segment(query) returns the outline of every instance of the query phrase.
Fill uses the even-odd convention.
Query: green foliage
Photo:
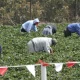
[[[7,65],[9,66],[24,65],[33,64],[37,63],[39,59],[41,59],[47,62],[59,62],[76,61],[80,61],[80,44],[79,46],[80,41],[80,37],[78,37],[78,35],[74,33],[71,37],[69,37],[65,38],[63,34],[63,31],[67,25],[68,24],[56,24],[57,26],[57,33],[51,36],[48,37],[55,37],[57,40],[58,41],[56,46],[54,48],[54,46],[52,47],[54,51],[53,55],[52,53],[51,55],[44,52],[40,52],[31,54],[28,53],[27,48],[27,42],[33,38],[35,37],[44,36],[41,33],[43,29],[45,26],[46,25],[42,25],[38,27],[39,29],[39,31],[35,33],[36,32],[32,32],[29,34],[25,33],[21,33],[20,31],[21,25],[13,26],[14,27],[10,26],[1,26],[0,29],[0,43],[2,46],[3,50],[1,55],[0,56],[0,65],[3,66]],[[66,65],[63,66],[63,70],[61,72],[57,73],[54,68],[54,65],[47,67],[47,74],[48,80],[79,80],[80,78],[80,71],[79,67],[80,67],[77,63],[73,68],[70,68],[70,69],[66,67]],[[36,77],[34,78],[31,74],[25,67],[19,68],[9,68],[7,72],[4,76],[0,77],[0,80],[41,80],[41,77],[40,66],[36,66]]]

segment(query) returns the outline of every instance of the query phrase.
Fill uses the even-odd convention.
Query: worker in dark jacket
[[[72,23],[68,25],[64,31],[64,36],[66,37],[71,36],[71,33],[77,33],[80,37],[80,23]]]
[[[47,25],[43,30],[42,34],[45,36],[51,35],[55,33],[56,33],[56,27],[51,25]]]

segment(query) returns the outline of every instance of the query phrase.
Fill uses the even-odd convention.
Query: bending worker
[[[37,37],[35,38],[34,38],[28,42],[28,48],[30,53],[39,52],[41,51],[46,52],[50,54],[51,53],[53,53],[53,51],[51,47],[51,46],[56,45],[57,41],[54,37],[54,39],[46,37]]]
[[[26,32],[30,33],[30,31],[36,31],[34,32],[38,31],[37,28],[39,22],[40,22],[38,18],[37,18],[33,20],[29,20],[22,24],[21,31],[22,32]]]
[[[80,37],[80,23],[72,23],[68,25],[64,31],[64,36],[66,37],[71,36],[71,33],[77,33]]]
[[[42,33],[44,36],[53,35],[55,32],[56,34],[56,27],[52,25],[48,25],[43,29]]]

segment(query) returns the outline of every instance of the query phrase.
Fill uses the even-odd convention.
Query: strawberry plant
[[[65,38],[63,32],[63,31],[67,25],[68,24],[62,24],[56,23],[57,27],[57,33],[51,36],[47,36],[50,37],[52,37],[57,39],[58,42],[57,43],[55,47],[54,46],[52,47],[54,51],[54,53],[52,55],[48,54],[45,52],[39,52],[31,54],[28,53],[27,42],[33,38],[35,37],[39,37],[43,36],[42,33],[42,31],[45,26],[46,25],[41,25],[38,27],[39,31],[35,33],[36,32],[32,32],[29,34],[25,33],[21,33],[20,30],[21,26],[20,25],[14,26],[1,26],[0,29],[0,43],[2,46],[2,52],[0,56],[0,66],[4,66],[6,65],[10,66],[19,65],[24,65],[33,64],[37,63],[39,59],[41,59],[47,62],[59,62],[76,61],[80,61],[80,37],[76,34],[75,33],[70,37]],[[48,67],[47,68],[47,76],[48,80],[79,80],[80,78],[80,71],[79,67],[80,67],[78,64],[72,68],[68,69],[64,63],[62,71],[58,73],[55,71],[54,66],[55,65],[52,65]],[[36,77],[34,78],[31,74],[26,68],[27,67],[17,68],[9,68],[7,72],[4,76],[0,77],[0,80],[41,80],[41,77],[40,66],[37,66],[36,69]]]

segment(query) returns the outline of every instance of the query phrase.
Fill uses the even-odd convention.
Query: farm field
[[[39,37],[44,36],[41,34],[43,29],[46,26],[43,24],[38,27],[38,29],[39,31],[35,33],[36,32],[32,32],[29,34],[25,33],[21,33],[20,31],[21,25],[13,26],[0,26],[0,43],[2,46],[2,54],[0,54],[0,66],[7,66],[5,65],[9,66],[24,65],[36,64],[37,63],[39,59],[41,59],[46,62],[51,63],[51,62],[54,63],[64,62],[63,63],[70,61],[80,61],[80,38],[77,34],[73,33],[71,37],[69,37],[65,38],[63,34],[63,31],[67,25],[68,24],[56,23],[57,29],[57,33],[51,36],[47,36],[50,37],[52,37],[57,39],[58,42],[57,43],[55,47],[54,46],[52,47],[54,51],[54,53],[52,54],[48,54],[45,52],[41,52],[29,54],[27,50],[27,42],[33,38],[35,37]],[[67,68],[65,64],[64,63],[62,71],[58,73],[56,72],[54,68],[55,68],[54,65],[48,66],[47,69],[47,77],[48,79],[46,80],[80,80],[80,65],[78,64],[77,64],[71,68]],[[40,66],[36,66],[36,75],[35,79],[29,71],[28,71],[26,67],[12,68],[8,68],[8,69],[7,73],[3,76],[0,76],[0,80],[41,80],[41,74],[40,70],[41,72]]]

